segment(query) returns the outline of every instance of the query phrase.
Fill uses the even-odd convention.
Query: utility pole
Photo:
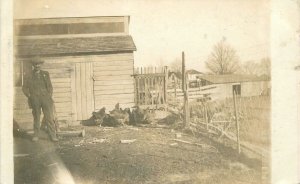
[[[237,137],[237,145],[238,153],[240,154],[241,151],[240,146],[239,132],[239,128],[238,115],[237,111],[236,98],[236,91],[237,90],[233,89],[233,97],[234,107],[235,119],[236,125],[236,129],[237,133],[236,131]]]
[[[189,110],[188,97],[186,74],[185,69],[185,55],[183,51],[182,54],[182,87],[184,98],[184,107],[183,111],[184,117],[184,123],[186,128],[190,127],[189,126],[190,116]]]

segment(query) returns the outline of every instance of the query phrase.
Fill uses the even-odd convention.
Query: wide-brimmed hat
[[[36,57],[31,60],[32,65],[39,64],[43,64],[44,62],[44,60],[40,59],[42,58]]]

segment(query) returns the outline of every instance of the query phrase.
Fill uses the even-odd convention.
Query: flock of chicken
[[[146,109],[142,109],[138,106],[133,107],[132,110],[129,108],[125,108],[124,111],[121,107],[120,109],[119,103],[117,103],[114,109],[107,114],[105,111],[106,111],[105,107],[101,108],[98,112],[93,112],[91,117],[89,119],[80,121],[82,122],[80,123],[85,126],[109,126],[113,127],[120,126],[128,125],[147,124],[151,124],[154,120],[154,113],[150,111],[152,110]]]

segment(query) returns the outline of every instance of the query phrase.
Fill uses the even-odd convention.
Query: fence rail
[[[189,99],[193,100],[205,97],[206,96],[216,93],[217,87],[216,85],[207,85],[209,86],[205,86],[198,88],[191,88],[187,89],[188,93],[188,95]],[[168,95],[172,97],[179,98],[177,99],[182,99],[183,97],[183,93],[182,89],[179,88],[175,89],[170,89],[170,87],[167,91]]]

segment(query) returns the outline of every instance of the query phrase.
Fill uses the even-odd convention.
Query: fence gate
[[[134,73],[135,87],[135,104],[141,107],[142,108],[148,108],[152,109],[165,108],[167,97],[167,82],[168,76],[167,67],[156,68],[152,67],[148,67],[144,68],[136,68]]]

